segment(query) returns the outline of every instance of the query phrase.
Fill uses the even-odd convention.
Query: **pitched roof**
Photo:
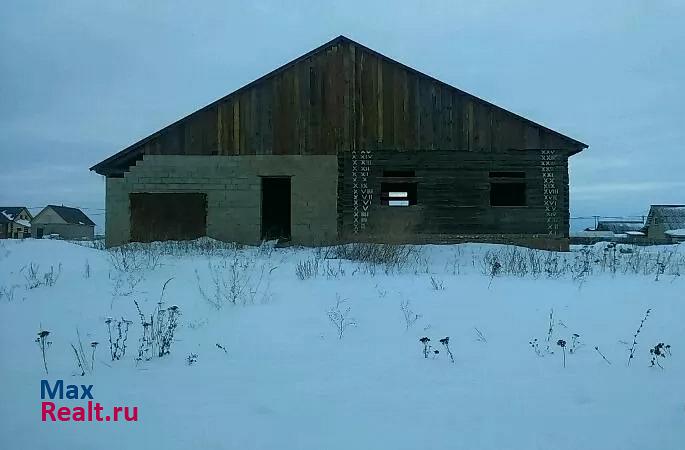
[[[328,42],[283,65],[202,108],[178,120],[150,135],[132,144],[115,154],[92,166],[90,170],[98,173],[110,164],[122,158],[130,156],[141,146],[158,136],[165,131],[184,121],[194,114],[199,113],[212,107],[229,97],[236,95],[252,87],[261,82],[277,75],[297,64],[333,46],[346,43],[351,44],[362,50],[374,55],[385,61],[398,65],[410,72],[426,78],[449,88],[457,91],[461,94],[481,103],[502,111],[531,125],[569,141],[579,148],[576,153],[589,146],[586,144],[498,106],[432,77],[369,48],[345,36],[341,35]]]
[[[49,205],[45,208],[49,208],[56,212],[58,215],[68,223],[73,224],[90,225],[95,226],[95,223],[78,208],[74,208],[63,206]]]
[[[666,230],[673,230],[685,228],[685,205],[651,205],[646,222],[648,226],[654,224],[663,225]]]
[[[10,220],[12,220],[24,210],[28,211],[29,210],[25,207],[20,206],[12,207],[1,207],[0,205],[0,212],[3,213],[8,216]]]
[[[11,220],[7,217],[8,216],[1,211],[0,212],[0,224],[6,224],[11,222]]]

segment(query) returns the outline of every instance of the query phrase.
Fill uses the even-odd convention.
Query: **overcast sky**
[[[51,203],[80,206],[100,225],[104,219],[104,178],[88,171],[89,166],[311,49],[342,34],[421,71],[588,144],[590,148],[571,159],[571,216],[645,214],[650,203],[685,203],[685,3],[681,0],[646,0],[502,1],[424,0],[380,2],[350,0],[289,2],[285,1],[184,1],[4,0],[0,22],[0,205],[38,207]]]

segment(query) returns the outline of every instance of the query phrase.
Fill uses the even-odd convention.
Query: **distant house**
[[[678,231],[685,229],[685,205],[651,205],[647,218],[645,226],[648,239],[656,241],[667,241],[672,242],[677,240]]]
[[[0,238],[14,238],[19,239],[31,237],[31,221],[33,217],[26,207],[0,207]]]
[[[640,232],[644,226],[644,222],[640,220],[599,220],[595,231],[609,231],[615,234],[626,234],[629,232]]]
[[[50,235],[59,235],[59,237],[66,239],[93,239],[95,223],[79,209],[64,206],[48,205],[39,213],[35,217],[32,221],[32,225],[35,232],[35,237],[40,238]]]
[[[588,228],[582,231],[578,231],[571,234],[571,243],[577,245],[588,245],[604,241],[635,243],[636,240],[643,239],[645,235],[643,231],[644,225],[643,221],[639,220],[599,220],[595,228]]]

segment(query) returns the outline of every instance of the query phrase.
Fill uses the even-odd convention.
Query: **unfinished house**
[[[106,242],[109,247],[129,242],[206,237],[252,244],[268,239],[280,239],[294,244],[311,245],[356,241],[412,243],[442,243],[471,241],[502,242],[554,249],[567,249],[569,222],[568,158],[583,150],[587,145],[421,73],[343,36],[331,41],[109,157],[90,169],[106,177]]]

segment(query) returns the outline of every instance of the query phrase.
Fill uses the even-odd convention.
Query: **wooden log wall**
[[[568,238],[568,181],[567,158],[563,152],[550,152],[553,156],[547,162],[547,171],[541,168],[541,150],[510,150],[496,153],[432,150],[398,152],[393,149],[352,152],[339,159],[339,232],[343,240],[371,240],[375,237],[397,241],[416,242],[413,236],[426,235],[482,234],[537,235],[547,238]],[[526,206],[506,207],[490,207],[490,171],[509,171],[524,172],[525,177],[521,179],[526,185]],[[394,207],[381,204],[381,183],[385,181],[411,181],[417,183],[417,205],[408,207]],[[382,176],[384,170],[414,171],[414,178],[398,179]]]

